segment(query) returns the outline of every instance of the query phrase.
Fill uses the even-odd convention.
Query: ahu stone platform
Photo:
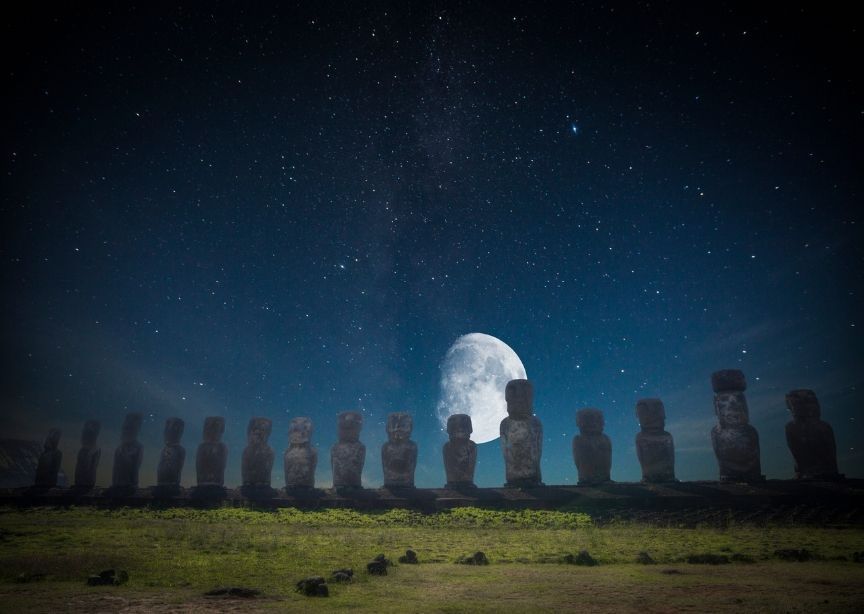
[[[736,521],[822,523],[864,525],[864,479],[846,479],[832,482],[792,480],[769,480],[751,483],[707,481],[656,483],[634,483],[610,482],[588,486],[542,486],[527,488],[440,488],[319,489],[273,490],[261,497],[250,496],[249,491],[240,488],[201,494],[190,488],[163,496],[152,488],[139,488],[129,492],[97,488],[86,492],[56,488],[27,488],[0,490],[0,505],[18,507],[83,505],[102,507],[251,507],[259,509],[293,508],[307,509],[347,508],[368,511],[402,508],[431,512],[467,506],[495,509],[540,509],[584,512],[599,520],[612,518],[675,524],[723,524]]]

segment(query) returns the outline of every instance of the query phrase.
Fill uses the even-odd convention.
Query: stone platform
[[[770,521],[864,525],[864,479],[846,479],[838,482],[771,480],[754,483],[703,481],[655,484],[635,483],[609,483],[593,486],[545,486],[537,488],[409,489],[357,489],[339,492],[333,489],[281,490],[253,493],[232,489],[214,493],[200,493],[193,489],[183,489],[172,495],[144,488],[123,492],[105,488],[82,492],[71,489],[12,489],[0,491],[0,505],[20,507],[80,505],[102,507],[252,507],[260,509],[292,508],[307,509],[346,508],[369,511],[402,508],[431,512],[467,506],[495,509],[538,509],[586,512],[596,519],[627,519],[655,522],[692,524],[706,521],[723,524],[723,520]]]

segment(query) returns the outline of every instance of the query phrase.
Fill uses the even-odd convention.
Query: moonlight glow
[[[509,380],[527,377],[524,366],[515,351],[499,339],[482,333],[472,333],[459,337],[448,350],[441,365],[440,399],[436,410],[444,428],[450,415],[461,413],[470,415],[473,423],[473,440],[478,443],[484,443],[498,438],[500,421],[507,415],[504,389]]]

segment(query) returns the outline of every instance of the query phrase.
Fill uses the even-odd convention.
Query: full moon
[[[455,414],[467,414],[472,418],[473,431],[472,440],[479,444],[498,439],[500,422],[507,416],[504,392],[507,382],[513,379],[523,379],[527,377],[523,364],[514,350],[497,338],[483,333],[471,333],[459,337],[448,350],[441,364],[440,396],[437,408],[438,417],[445,428],[449,416]]]

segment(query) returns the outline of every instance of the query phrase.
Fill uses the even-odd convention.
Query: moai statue
[[[504,418],[500,425],[500,434],[506,472],[506,488],[520,488],[542,486],[540,461],[542,450],[542,425],[539,419],[533,415],[533,386],[528,379],[516,379],[508,382],[505,389],[505,395],[508,417]]]
[[[670,482],[675,481],[674,468],[674,444],[672,435],[664,430],[665,422],[665,407],[660,399],[649,398],[637,400],[636,411],[641,430],[636,437],[636,446],[637,456],[642,469],[642,482]]]
[[[184,420],[177,418],[167,418],[164,429],[164,446],[160,456],[157,472],[157,489],[167,494],[171,491],[179,493],[181,475],[185,459],[185,450],[180,444],[185,425]]]
[[[96,446],[101,427],[100,422],[93,420],[87,420],[84,425],[81,436],[81,445],[76,462],[74,480],[74,488],[79,489],[91,489],[95,486],[97,469],[101,456],[101,449]]]
[[[296,417],[291,420],[289,428],[289,446],[284,455],[284,468],[286,489],[307,489],[314,488],[315,472],[317,464],[318,454],[317,449],[311,445],[310,441],[313,427],[311,419],[307,417]]]
[[[34,486],[38,488],[52,488],[57,486],[58,476],[62,458],[62,453],[58,448],[61,432],[59,429],[51,428],[44,442],[43,452],[39,455]]]
[[[381,453],[385,488],[414,488],[414,475],[417,458],[417,446],[410,438],[413,428],[413,420],[409,413],[402,412],[388,413],[387,422],[387,431],[389,440],[382,445]]]
[[[446,488],[472,488],[476,486],[473,481],[477,455],[476,443],[469,439],[473,429],[471,418],[468,414],[456,414],[449,416],[447,423],[447,431],[450,439],[443,447],[443,456],[447,480]]]
[[[215,495],[224,494],[224,475],[227,462],[228,449],[225,443],[221,441],[225,426],[225,421],[223,417],[212,416],[205,418],[203,430],[203,441],[198,447],[196,457],[197,486],[196,490],[197,494],[211,494]]]
[[[739,370],[722,370],[712,373],[712,385],[714,392],[714,407],[719,423],[712,428],[711,435],[713,448],[718,461],[721,481],[754,481],[765,480],[761,472],[759,438],[756,430],[749,422],[748,407],[744,393],[746,382],[743,372]]]
[[[785,428],[787,443],[795,461],[795,475],[797,479],[811,479],[836,480],[843,477],[838,471],[836,456],[836,443],[832,427],[826,422],[821,420],[821,408],[814,391],[806,389],[790,391],[786,396],[786,404],[794,419],[787,423]]]
[[[580,434],[574,437],[572,444],[573,457],[578,471],[578,484],[597,484],[611,481],[611,456],[612,450],[611,441],[608,436],[603,433],[605,422],[603,414],[598,408],[585,408],[576,412],[576,421]]]
[[[330,448],[333,483],[334,488],[341,489],[361,488],[361,476],[365,461],[366,448],[364,444],[358,440],[363,422],[362,413],[349,411],[340,413],[338,417],[338,433],[339,441]]]
[[[247,429],[247,445],[243,452],[241,469],[244,494],[248,496],[265,496],[274,494],[271,488],[271,475],[274,458],[274,452],[267,442],[272,430],[272,422],[269,418],[257,417],[250,420]]]
[[[112,483],[112,488],[134,490],[138,485],[140,468],[143,455],[143,446],[137,439],[142,423],[142,415],[138,413],[130,413],[125,416],[122,428],[120,446],[115,450]]]

